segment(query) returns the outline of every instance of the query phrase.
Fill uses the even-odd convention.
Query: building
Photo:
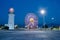
[[[14,13],[14,9],[12,8],[10,8],[9,10],[9,14],[8,17],[9,15],[8,20],[8,25],[9,29],[14,29],[14,15],[15,17]]]

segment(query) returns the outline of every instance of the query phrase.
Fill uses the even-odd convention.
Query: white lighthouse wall
[[[8,23],[9,30],[10,29],[14,29],[14,14],[9,14]]]

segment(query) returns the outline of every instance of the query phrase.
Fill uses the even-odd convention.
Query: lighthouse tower
[[[9,13],[8,17],[9,15],[8,20],[8,25],[9,29],[14,29],[14,10],[15,9],[11,8],[9,9]]]

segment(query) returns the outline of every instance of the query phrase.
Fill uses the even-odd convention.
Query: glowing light
[[[11,8],[10,7],[9,12],[13,13],[15,11],[13,10],[15,9]]]
[[[44,15],[46,11],[43,9],[41,11],[40,9],[40,13],[43,15]]]
[[[54,20],[53,16],[51,19]]]
[[[32,18],[30,18],[30,22],[34,22],[34,19]]]

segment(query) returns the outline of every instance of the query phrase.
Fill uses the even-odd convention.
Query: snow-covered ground
[[[0,40],[60,40],[60,31],[0,31]]]

